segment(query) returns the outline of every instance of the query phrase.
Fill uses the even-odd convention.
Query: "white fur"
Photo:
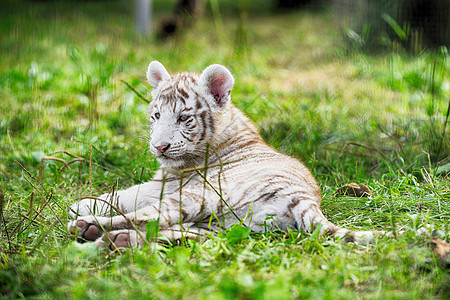
[[[151,144],[150,149],[162,166],[151,181],[117,192],[112,196],[105,194],[99,197],[105,201],[86,199],[72,205],[71,214],[76,220],[69,223],[69,228],[83,235],[92,223],[110,234],[99,239],[105,243],[119,234],[129,234],[129,245],[141,247],[143,243],[134,230],[145,232],[147,221],[158,220],[162,235],[170,239],[180,238],[185,228],[194,228],[204,232],[205,226],[209,225],[206,232],[229,227],[239,221],[255,231],[265,231],[274,227],[283,230],[293,228],[309,232],[322,225],[321,233],[326,233],[364,244],[385,232],[356,232],[343,229],[329,222],[323,215],[319,207],[321,200],[318,185],[309,170],[299,161],[279,153],[264,143],[253,123],[230,102],[230,93],[234,83],[233,75],[222,65],[208,66],[201,74],[182,73],[171,76],[160,62],[154,61],[149,64],[147,75],[148,81],[154,88],[152,92],[153,100],[149,107]],[[182,114],[188,114],[197,121],[191,127],[180,120]],[[156,146],[169,143],[172,147],[164,153],[157,152]],[[111,203],[122,213],[111,218],[111,208],[104,201]],[[188,231],[187,237],[194,238],[199,235]],[[83,228],[78,228],[78,220],[84,221]],[[205,170],[204,165],[207,160],[210,166]]]
[[[147,70],[147,78],[148,82],[152,87],[156,88],[159,84],[162,81],[170,79],[170,75],[165,68],[161,63],[155,60],[150,63]]]
[[[220,94],[220,103],[213,101],[214,104],[219,106],[219,108],[223,107],[230,99],[229,95],[234,85],[234,78],[231,73],[227,68],[223,66],[218,64],[207,66],[200,76],[200,81],[205,87],[207,93],[213,94],[216,92]],[[210,101],[212,99],[209,97]]]

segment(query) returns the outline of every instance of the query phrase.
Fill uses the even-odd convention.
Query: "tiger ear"
[[[165,68],[161,63],[155,60],[150,63],[148,67],[147,74],[146,73],[148,82],[152,87],[156,88],[161,81],[165,80],[170,79],[170,75]]]
[[[203,82],[206,87],[208,92],[213,96],[215,103],[220,108],[224,107],[230,97],[229,96],[233,87],[234,83],[234,79],[232,75],[229,70],[225,67],[218,64],[213,65],[209,66],[204,70],[200,76],[200,81]]]

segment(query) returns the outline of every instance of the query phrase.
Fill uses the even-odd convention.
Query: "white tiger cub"
[[[151,181],[117,192],[113,196],[105,194],[96,199],[85,199],[72,205],[70,214],[76,219],[69,223],[70,230],[79,233],[79,241],[97,241],[97,245],[107,245],[113,250],[119,247],[143,246],[146,226],[149,220],[158,220],[161,234],[172,241],[184,237],[193,238],[228,227],[239,222],[258,232],[273,228],[284,230],[290,228],[309,232],[321,225],[321,233],[364,244],[385,233],[381,231],[352,231],[338,227],[327,220],[320,209],[321,195],[316,181],[308,169],[300,162],[278,152],[264,143],[253,123],[231,103],[229,96],[235,82],[232,74],[222,65],[210,65],[201,74],[185,73],[170,75],[161,63],[154,61],[148,66],[147,79],[153,88],[152,95],[153,100],[149,106],[150,132],[150,150],[162,166]],[[110,216],[110,203],[123,212],[116,216]]]

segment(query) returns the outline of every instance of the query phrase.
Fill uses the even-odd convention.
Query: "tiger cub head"
[[[170,75],[162,64],[157,61],[152,61],[149,65],[147,72],[147,79],[152,88],[152,101],[149,106],[150,132],[150,151],[158,160],[162,166],[168,169],[180,169],[202,165],[204,161],[207,142],[214,140],[221,126],[220,116],[226,113],[227,109],[230,105],[230,94],[234,84],[234,78],[228,69],[221,65],[212,65],[206,68],[201,74],[185,73]]]

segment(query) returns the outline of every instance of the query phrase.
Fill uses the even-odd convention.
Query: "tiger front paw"
[[[129,230],[125,229],[126,230],[117,230],[105,233],[103,236],[96,241],[97,247],[104,247],[111,251],[119,250],[120,251],[130,247],[142,248],[143,244],[143,239],[137,231],[133,230]]]
[[[69,228],[69,232],[77,236],[77,242],[83,243],[89,241],[94,241],[98,239],[102,235],[102,231],[96,219],[92,216],[85,216],[79,218],[76,220],[69,222],[68,226]]]

